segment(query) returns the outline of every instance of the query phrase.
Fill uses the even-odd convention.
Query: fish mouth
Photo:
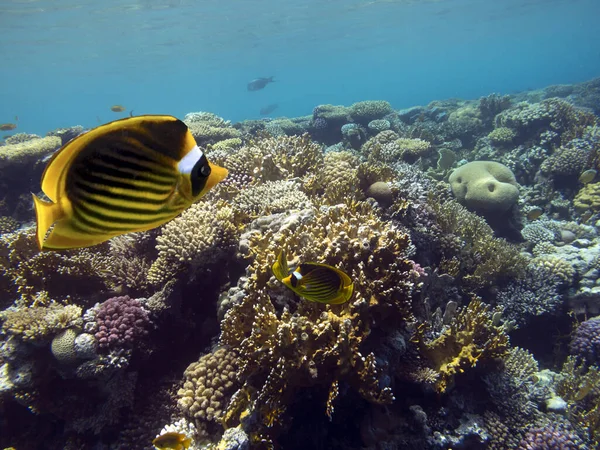
[[[205,186],[206,189],[210,189],[220,182],[225,179],[228,174],[228,170],[227,169],[208,162],[211,172]]]

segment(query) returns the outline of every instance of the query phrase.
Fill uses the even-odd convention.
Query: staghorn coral
[[[93,333],[98,343],[98,347],[105,352],[111,349],[133,348],[139,340],[148,334],[148,330],[152,324],[149,313],[138,300],[132,299],[128,296],[110,298],[86,312],[86,323],[85,328],[87,332]]]
[[[213,422],[217,423],[221,420],[231,396],[239,387],[238,373],[239,363],[236,352],[225,348],[220,348],[210,353],[201,356],[199,360],[189,365],[185,371],[183,385],[179,390],[177,403],[179,408],[186,418],[195,422],[198,428],[204,428],[207,422]]]
[[[237,240],[238,231],[234,221],[234,213],[232,208],[220,202],[201,201],[196,203],[186,210],[178,217],[165,225],[157,239],[158,258],[154,261],[148,272],[148,281],[155,285],[166,282],[187,268],[196,271],[211,266],[233,252],[233,246]]]
[[[81,316],[82,312],[81,307],[74,305],[52,305],[48,306],[40,306],[17,309],[10,309],[0,312],[0,318],[3,322],[2,327],[2,332],[16,336],[20,339],[27,342],[44,342],[59,332],[68,328],[80,328],[82,324]]]
[[[419,327],[417,339],[424,355],[437,375],[433,384],[438,392],[444,392],[455,375],[475,366],[480,361],[504,356],[508,350],[509,339],[503,327],[494,324],[494,316],[501,310],[495,310],[478,299],[473,299],[467,307],[461,309],[440,335],[432,339],[426,337],[427,325],[423,324]]]
[[[349,206],[322,207],[294,225],[250,235],[249,253],[255,257],[248,270],[249,278],[245,296],[229,309],[222,322],[221,343],[239,350],[241,387],[235,395],[226,417],[232,424],[239,420],[240,411],[247,409],[247,414],[257,414],[259,421],[255,426],[264,431],[283,420],[286,408],[299,388],[318,387],[329,391],[328,398],[322,399],[325,412],[331,416],[342,383],[350,385],[369,401],[383,403],[392,401],[391,389],[379,380],[380,371],[374,353],[363,354],[360,347],[367,338],[374,319],[383,330],[387,326],[396,329],[401,321],[410,319],[410,294],[418,277],[414,264],[406,258],[411,250],[408,236],[391,224],[381,221],[368,204],[357,204]],[[281,248],[301,261],[324,262],[342,268],[354,281],[355,293],[350,302],[342,306],[328,306],[295,299],[292,293],[272,277],[270,268]]]

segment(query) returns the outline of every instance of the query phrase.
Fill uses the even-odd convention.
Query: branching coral
[[[300,186],[297,182],[290,180],[280,180],[276,181],[268,181],[262,184],[254,185],[241,190],[232,202],[233,208],[248,217],[253,218],[264,215],[283,212],[289,210],[303,209],[310,206],[310,201],[306,194],[300,190]]]
[[[504,277],[519,276],[523,271],[527,263],[526,259],[519,253],[518,249],[502,239],[493,236],[493,232],[484,219],[466,209],[454,201],[449,201],[442,204],[430,197],[429,203],[435,214],[437,223],[446,243],[445,261],[455,261],[450,265],[454,267],[452,275],[462,277],[471,287],[478,288],[493,284],[500,278]]]
[[[567,413],[570,420],[584,430],[593,444],[593,448],[597,448],[600,443],[600,370],[597,366],[592,366],[586,369],[585,364],[577,362],[577,357],[569,356],[565,362],[562,369],[559,380],[555,388],[557,394],[567,402]]]
[[[372,353],[363,353],[362,346],[375,319],[382,330],[389,326],[396,329],[401,321],[410,319],[410,295],[418,275],[412,262],[406,259],[410,251],[409,237],[393,225],[381,221],[366,203],[348,206],[324,207],[294,226],[288,226],[276,232],[269,230],[251,237],[249,251],[255,257],[249,268],[249,285],[245,296],[229,310],[222,323],[221,343],[239,349],[242,387],[235,396],[251,413],[257,413],[263,428],[282,421],[283,413],[299,388],[320,387],[319,391],[328,390],[328,397],[322,399],[325,412],[331,416],[341,384],[348,384],[370,401],[386,403],[392,400],[391,390],[379,380],[380,370]],[[300,261],[324,262],[342,268],[354,281],[355,293],[350,302],[342,306],[328,306],[294,299],[293,294],[272,277],[270,268],[281,248]],[[239,401],[230,408],[227,418],[234,422],[239,419]]]
[[[191,206],[178,217],[165,225],[162,229],[161,235],[157,239],[158,258],[153,263],[148,273],[148,280],[154,284],[164,283],[185,269],[190,268],[196,270],[209,267],[231,253],[237,240],[238,231],[234,221],[234,213],[232,208],[220,202],[201,201]]]
[[[424,354],[431,364],[436,374],[435,387],[437,391],[444,392],[455,375],[475,366],[478,362],[504,356],[508,349],[509,339],[503,327],[495,324],[494,317],[499,311],[495,311],[478,299],[473,299],[466,308],[461,309],[447,328],[437,337],[430,340],[425,337],[426,331],[426,326],[420,327],[418,340]]]
[[[59,332],[68,328],[75,327],[81,327],[83,323],[81,318],[82,310],[79,306],[73,305],[52,305],[47,307],[41,306],[18,309],[9,309],[0,313],[0,320],[3,320],[2,331],[5,333],[17,336],[23,341],[32,342],[43,342]]]
[[[184,121],[199,145],[205,145],[210,143],[214,143],[225,140],[239,138],[240,134],[239,131],[232,127],[229,122],[212,113],[204,112],[190,113],[185,116]]]
[[[75,296],[83,297],[101,292],[104,287],[104,274],[110,264],[105,254],[109,244],[103,244],[92,249],[87,248],[57,252],[39,252],[35,240],[35,229],[29,229],[11,234],[0,236],[0,267],[2,271],[1,277],[9,282],[11,288],[1,291],[0,297],[9,295],[13,301],[20,295],[20,302],[26,305],[45,299],[62,300]]]

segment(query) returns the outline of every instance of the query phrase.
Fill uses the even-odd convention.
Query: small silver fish
[[[258,78],[251,81],[247,84],[247,90],[250,91],[255,91],[263,89],[266,85],[275,81],[273,76],[266,78]]]

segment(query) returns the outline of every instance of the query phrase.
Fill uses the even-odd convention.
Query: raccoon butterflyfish
[[[114,105],[109,109],[114,112],[122,112],[126,110],[126,108],[124,106],[120,105]]]
[[[156,228],[177,216],[227,176],[227,170],[210,163],[183,122],[172,116],[160,115],[143,115],[110,122],[78,136],[66,144],[53,155],[42,176],[41,188],[51,201],[47,202],[33,195],[37,219],[37,242],[41,250],[53,250],[92,246],[119,235]],[[48,231],[54,223],[51,233],[46,237]]]
[[[173,432],[168,432],[159,436],[152,441],[153,445],[160,450],[181,450],[188,449],[191,444],[192,440],[183,433]]]
[[[9,131],[13,130],[17,128],[17,124],[11,123],[3,123],[5,124],[0,124],[0,130],[3,131]]]
[[[347,274],[340,270],[327,264],[311,263],[302,263],[293,271],[289,270],[286,257],[285,252],[281,251],[272,267],[272,271],[277,279],[297,294],[302,297],[315,302],[330,304],[341,304],[346,302],[351,298],[353,291],[353,282]]]

